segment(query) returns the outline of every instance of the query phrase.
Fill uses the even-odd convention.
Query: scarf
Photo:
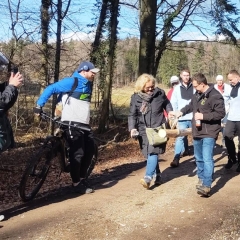
[[[150,103],[150,101],[153,95],[152,94],[142,93],[144,92],[140,92],[139,91],[138,96],[143,100],[142,105],[140,109],[140,112],[144,115],[148,112]]]
[[[234,98],[238,96],[238,90],[240,86],[240,82],[238,82],[234,87],[233,85],[230,95],[233,99]]]

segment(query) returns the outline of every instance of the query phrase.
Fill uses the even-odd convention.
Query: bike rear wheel
[[[48,173],[50,167],[50,163],[52,158],[52,154],[51,147],[45,146],[43,146],[40,150],[33,154],[29,161],[24,173],[20,182],[19,189],[19,194],[22,200],[26,202],[27,201],[32,200],[36,195],[40,189],[44,182]]]

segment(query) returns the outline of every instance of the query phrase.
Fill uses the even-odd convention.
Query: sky
[[[95,28],[86,27],[88,24],[92,24],[95,22],[94,17],[94,12],[93,12],[95,0],[72,0],[72,4],[68,16],[64,20],[64,28],[69,30],[64,32],[63,36],[65,40],[76,39],[81,39],[83,40],[88,39],[93,40]],[[27,32],[32,32],[31,36],[36,40],[39,36],[39,32],[40,28],[39,23],[40,22],[39,15],[35,13],[39,11],[41,0],[21,0],[21,4],[24,4],[24,13],[30,16],[26,19],[20,17],[16,24],[17,34],[19,37],[23,32],[23,25]],[[121,6],[119,22],[119,38],[134,37],[139,37],[138,11],[130,8]],[[9,13],[6,8],[1,6],[2,5],[7,4],[7,0],[3,0],[0,4],[0,12],[1,18],[0,25],[1,29],[0,34],[0,41],[6,41],[12,37],[11,24]],[[207,38],[202,35],[198,29],[191,24],[188,24],[174,40],[206,40]],[[213,33],[213,29],[210,25],[207,19],[198,19],[201,23],[201,28],[205,33],[209,40],[214,37]],[[55,35],[50,36],[51,41],[55,41]],[[135,3],[137,0],[121,0]],[[239,5],[240,0],[231,0]],[[13,5],[18,1],[14,0],[10,0]],[[168,0],[172,2],[177,0]],[[192,17],[197,18],[197,15]]]
[[[68,16],[64,20],[65,27],[71,30],[64,33],[65,38],[81,39],[94,38],[94,29],[85,26],[95,23],[94,16],[94,6],[95,0],[72,0],[70,9]],[[41,0],[21,0],[22,5],[24,14],[31,16],[27,19],[21,18],[21,15],[16,26],[18,36],[23,33],[22,27],[23,23],[27,31],[32,32],[39,37],[38,33],[40,28],[39,24],[40,22],[40,18],[39,14],[34,13],[39,12],[40,4]],[[135,10],[133,15],[133,11],[128,8],[121,8],[121,20],[119,23],[119,27],[121,28],[119,36],[121,38],[135,36],[139,35],[136,23],[137,21],[137,11]],[[0,14],[1,18],[0,25],[1,29],[0,34],[0,41],[4,41],[12,37],[11,23],[12,23],[9,12],[7,8],[7,3],[0,4]],[[14,9],[16,5],[17,0],[11,0],[13,9]],[[3,2],[7,2],[7,0],[3,0]],[[2,5],[6,5],[3,8]],[[71,20],[67,20],[71,18]],[[75,22],[76,24],[72,23]]]

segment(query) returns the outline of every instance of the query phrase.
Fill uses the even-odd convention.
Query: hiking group
[[[152,180],[155,176],[155,184],[160,184],[162,183],[158,160],[158,155],[165,152],[166,143],[156,146],[150,145],[148,137],[146,133],[146,128],[156,128],[167,123],[174,117],[178,119],[178,128],[182,130],[191,128],[195,161],[196,161],[198,181],[196,185],[197,194],[206,197],[210,196],[211,185],[213,181],[214,167],[214,148],[220,131],[222,134],[222,147],[226,147],[228,154],[228,161],[224,168],[229,169],[238,162],[237,172],[240,172],[240,152],[238,152],[238,139],[240,135],[240,114],[237,110],[237,104],[240,103],[240,93],[239,88],[240,82],[240,75],[236,70],[232,70],[227,74],[227,78],[230,84],[224,83],[222,74],[216,77],[216,84],[210,84],[203,73],[196,73],[190,79],[190,70],[187,68],[181,70],[180,77],[172,76],[170,82],[172,87],[166,96],[164,91],[156,86],[156,81],[154,77],[148,74],[143,74],[136,80],[134,92],[131,98],[128,122],[129,130],[132,137],[137,130],[139,133],[138,138],[140,149],[147,160],[145,176],[139,181],[145,188],[149,189]],[[189,146],[187,136],[178,136],[175,142],[174,153],[174,157],[170,165],[173,168],[179,167],[180,157],[189,155]]]
[[[134,92],[131,98],[128,124],[131,137],[137,137],[141,151],[147,160],[145,176],[140,181],[145,188],[149,189],[151,182],[155,177],[155,184],[162,184],[161,173],[158,162],[158,155],[165,152],[166,142],[159,145],[150,145],[146,132],[146,128],[155,128],[164,125],[173,118],[178,119],[178,129],[192,128],[193,144],[198,176],[197,193],[203,196],[209,196],[214,169],[213,151],[219,132],[223,131],[223,146],[226,146],[228,153],[228,162],[225,167],[229,169],[240,160],[240,153],[236,154],[234,138],[240,136],[240,114],[237,110],[237,105],[240,99],[239,86],[240,75],[236,70],[231,70],[227,75],[230,85],[225,84],[221,75],[217,76],[217,85],[208,84],[206,77],[201,73],[197,73],[190,79],[190,71],[186,68],[180,72],[180,77],[172,76],[170,80],[172,87],[168,94],[156,86],[156,80],[152,75],[143,74],[136,80]],[[61,120],[66,124],[74,124],[80,128],[64,127],[64,136],[67,141],[69,148],[70,174],[72,181],[73,192],[84,193],[94,193],[94,188],[90,186],[87,180],[87,174],[94,152],[94,141],[93,134],[90,124],[90,104],[94,77],[100,70],[88,61],[83,61],[74,72],[71,77],[66,77],[59,81],[46,87],[38,99],[33,110],[34,114],[40,115],[44,106],[53,94],[58,94],[61,102]],[[22,75],[18,72],[11,74],[8,82],[0,91],[0,146],[1,152],[14,144],[11,126],[7,117],[7,112],[13,105],[17,98],[17,89],[22,85],[23,79]],[[170,166],[174,168],[179,166],[181,156],[190,155],[187,136],[178,136],[175,143],[174,156]],[[0,221],[5,217],[1,214]],[[240,171],[239,165],[236,171]]]

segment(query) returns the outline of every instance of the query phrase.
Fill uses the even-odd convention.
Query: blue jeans
[[[183,136],[181,137],[177,137],[175,144],[175,157],[173,158],[180,159],[181,152],[182,154],[183,152],[188,150],[188,141],[187,136]],[[191,120],[185,120],[181,121],[178,121],[178,128],[181,130],[188,128],[191,128],[192,126]]]
[[[158,161],[158,155],[156,154],[148,154],[146,170],[146,172],[145,176],[149,178],[150,181],[153,177],[155,173],[156,174],[160,175],[160,171]]]
[[[194,153],[196,161],[197,167],[197,172],[198,178],[202,180],[203,181],[203,185],[207,187],[211,187],[213,174],[214,172],[214,164],[213,153],[216,140],[213,138],[204,138],[200,139],[194,139],[193,141],[194,149]]]

